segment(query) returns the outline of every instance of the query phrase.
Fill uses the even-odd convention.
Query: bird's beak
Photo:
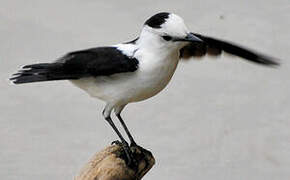
[[[185,41],[197,43],[201,43],[204,41],[202,40],[196,36],[192,33],[188,33],[184,38],[176,38],[175,41]]]
[[[196,36],[192,33],[188,33],[186,37],[185,36],[185,41],[196,42],[203,42],[203,40],[202,40]]]

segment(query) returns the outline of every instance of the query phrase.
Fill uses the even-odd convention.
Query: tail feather
[[[24,66],[24,67],[12,76],[13,77],[9,79],[15,84],[29,83],[36,82],[47,81],[56,80],[75,79],[71,75],[64,73],[63,68],[63,64],[61,63],[42,63],[40,64],[33,64]]]

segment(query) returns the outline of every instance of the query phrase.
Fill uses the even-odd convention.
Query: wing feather
[[[199,34],[193,33],[194,35],[198,37],[204,41],[204,43],[198,43],[200,44],[192,43],[191,43],[187,45],[180,50],[180,58],[187,59],[191,58],[192,57],[201,57],[206,55],[217,56],[221,55],[223,51],[229,54],[234,55],[249,61],[259,64],[270,66],[275,66],[279,65],[279,63],[277,59],[260,53],[254,51],[236,44],[231,42],[226,41],[210,37]]]
[[[27,65],[25,66],[15,74],[9,79],[16,84],[25,83],[45,81],[60,80],[66,80],[79,79],[85,77],[105,76],[112,75],[117,73],[132,72],[136,71],[138,67],[138,60],[135,58],[129,57],[125,55],[115,47],[98,47],[100,48],[95,48],[79,51],[69,53],[53,63],[46,63]]]

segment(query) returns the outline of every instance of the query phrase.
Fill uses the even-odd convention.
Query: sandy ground
[[[31,180],[72,179],[79,169],[95,152],[100,150],[117,138],[102,118],[101,113],[104,104],[100,101],[90,98],[87,94],[65,81],[11,86],[6,79],[22,65],[38,62],[49,62],[69,51],[97,46],[114,44],[132,39],[137,36],[146,18],[160,11],[174,12],[182,16],[191,30],[198,32],[234,41],[282,59],[282,66],[277,69],[260,67],[233,57],[223,57],[216,60],[205,58],[201,61],[192,61],[180,64],[176,73],[169,86],[160,95],[143,102],[129,105],[123,114],[129,127],[140,144],[154,152],[157,163],[145,179],[252,180],[288,180],[290,176],[290,95],[289,64],[290,32],[290,0],[247,0],[239,1],[225,0],[213,1],[209,0],[147,1],[74,0],[70,1],[60,0],[41,1],[37,0],[1,0],[0,5],[0,120],[0,179],[11,180],[27,179]]]

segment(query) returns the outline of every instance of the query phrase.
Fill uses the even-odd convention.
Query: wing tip
[[[277,67],[281,65],[281,60],[276,58],[271,57],[263,55],[261,56],[259,56],[257,60],[258,63],[266,66],[273,67]]]
[[[14,85],[21,84],[21,76],[17,75],[16,77],[13,73],[12,78],[11,76],[8,80],[10,84],[10,85]]]
[[[6,79],[10,85],[16,85],[17,83],[15,81],[15,77],[11,76],[13,77]]]

